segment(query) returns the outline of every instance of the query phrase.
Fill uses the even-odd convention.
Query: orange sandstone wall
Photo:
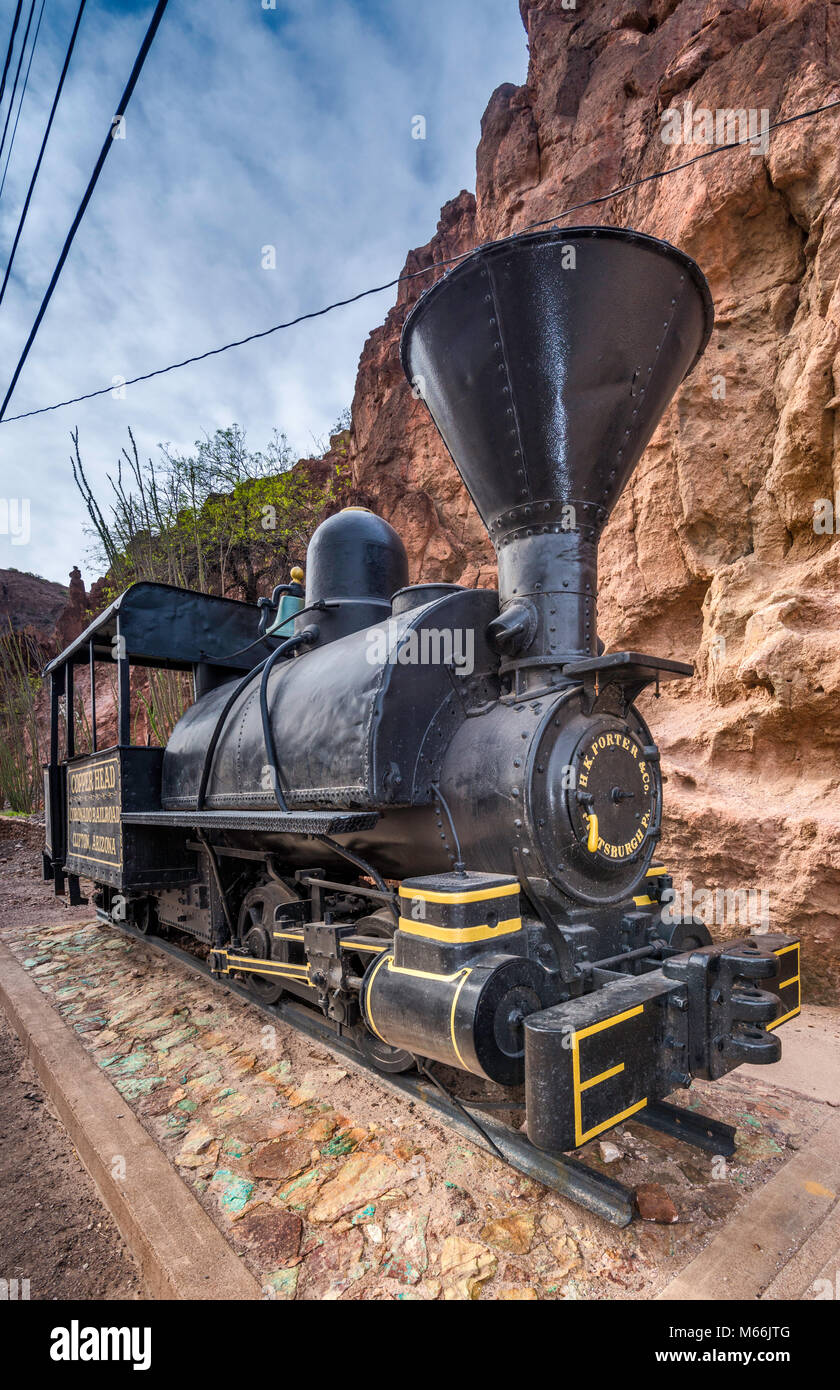
[[[710,281],[718,322],[705,357],[674,401],[608,526],[601,550],[600,632],[609,647],[632,647],[696,662],[697,676],[643,703],[663,753],[667,800],[663,853],[679,885],[768,890],[772,927],[803,932],[809,998],[827,1000],[840,996],[840,608],[840,549],[834,535],[814,532],[814,501],[837,493],[840,296],[840,115],[831,114],[772,131],[765,151],[729,151],[576,216],[582,222],[631,226],[674,242],[695,257]],[[582,0],[572,11],[557,0],[520,0],[531,52],[527,84],[498,88],[483,115],[474,196],[463,191],[443,208],[435,237],[407,258],[410,271],[525,227],[612,187],[681,162],[707,147],[663,142],[662,110],[756,108],[773,121],[840,96],[840,5],[816,0]],[[372,502],[402,532],[415,579],[436,577],[484,586],[496,583],[492,548],[421,403],[413,399],[400,370],[397,347],[402,322],[428,277],[402,284],[398,302],[364,345],[353,406],[352,485],[355,498]]]

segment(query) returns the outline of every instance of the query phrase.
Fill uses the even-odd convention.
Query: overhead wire
[[[406,272],[389,280],[290,319],[156,369],[126,379],[121,385],[128,387],[159,377],[269,336],[307,321],[321,317],[339,308],[353,304],[365,298],[441,269],[453,266],[469,256],[475,248],[448,258],[442,258],[417,271]],[[717,145],[681,163],[627,182],[597,196],[569,206],[544,219],[530,223],[519,231],[517,235],[555,224],[561,219],[588,207],[597,206],[651,182],[672,176],[700,162],[732,149],[754,143],[754,136]],[[9,424],[103,396],[113,391],[112,384],[12,416],[5,416],[5,408],[11,392],[7,396],[0,414],[0,424]],[[768,124],[768,132],[840,107],[840,98]]]
[[[0,78],[0,104],[2,104],[5,91],[7,76],[13,52],[15,38],[20,18],[22,7],[22,0],[17,0],[10,37],[2,74]]]
[[[14,81],[9,100],[9,104],[0,142],[0,156],[1,158],[5,142],[12,111],[14,107],[18,84],[25,54],[30,30],[37,0],[31,0],[29,14],[16,69]]]
[[[3,300],[10,276],[16,253],[26,220],[33,192],[38,178],[46,147],[72,55],[85,6],[87,0],[81,0],[71,35],[37,159],[30,182],[7,263],[0,292],[0,306]]]
[[[41,6],[22,88],[21,95],[13,128],[2,176],[0,180],[0,199],[2,195],[11,158],[15,143],[16,135],[28,84],[30,73],[37,44],[44,12],[46,0],[41,0]]]
[[[0,409],[0,422],[4,414],[45,314],[76,234],[114,141],[116,122],[123,119],[132,95],[169,0],[158,0],[154,11],[114,117],[106,135],[95,166],[66,238],[29,335],[22,351]]]
[[[603,194],[567,208],[558,216],[530,223],[522,233],[552,224],[560,216],[565,216],[589,206],[595,206],[651,182],[663,179],[728,150],[749,144],[755,144],[755,137],[749,134],[745,139],[733,140],[716,145],[679,164],[642,176]],[[806,110],[768,124],[766,128],[768,132],[823,113],[840,106],[840,97],[820,106]]]

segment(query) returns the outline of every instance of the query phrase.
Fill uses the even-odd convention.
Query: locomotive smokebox
[[[406,375],[427,406],[494,544],[498,560],[500,613],[490,630],[505,669],[536,668],[543,682],[564,663],[596,653],[597,545],[602,530],[671,397],[706,347],[714,319],[711,297],[702,272],[688,256],[665,242],[622,229],[592,227],[524,234],[480,248],[423,294],[405,323],[400,354]]]

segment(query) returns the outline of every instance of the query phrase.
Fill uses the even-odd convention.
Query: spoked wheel
[[[392,938],[396,925],[393,915],[387,909],[383,909],[357,920],[355,924],[356,935],[371,937]]]
[[[279,963],[289,958],[288,942],[274,941],[272,934],[278,910],[289,902],[288,895],[279,884],[267,882],[252,889],[244,898],[239,916],[239,935],[247,954],[255,958]],[[245,972],[245,982],[249,990],[258,1001],[265,1004],[277,1003],[283,992],[283,983],[274,977],[250,972]]]
[[[147,898],[135,906],[133,924],[138,932],[144,935],[152,934],[160,931],[157,921],[157,917],[152,898]]]
[[[384,1042],[373,1034],[363,1023],[356,1034],[356,1041],[365,1059],[378,1070],[384,1073],[396,1074],[410,1070],[415,1066],[415,1059],[408,1051],[393,1046]],[[355,927],[358,935],[388,940],[393,937],[395,926],[394,918],[386,908],[357,921]]]
[[[660,935],[672,949],[682,952],[698,949],[704,946],[711,944],[712,938],[705,924],[698,918],[693,918],[689,921],[681,921],[671,924],[661,924],[658,930]]]
[[[356,1040],[365,1059],[379,1071],[392,1074],[401,1073],[412,1069],[415,1065],[415,1060],[411,1053],[388,1044],[377,1038],[363,1025],[359,1030]]]

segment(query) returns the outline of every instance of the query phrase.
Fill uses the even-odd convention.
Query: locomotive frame
[[[146,582],[131,586],[50,665],[51,726],[44,875],[79,904],[81,876],[94,880],[97,919],[143,938],[384,1076],[384,1082],[427,1102],[512,1164],[620,1225],[632,1217],[632,1193],[570,1155],[628,1118],[726,1156],[734,1151],[734,1129],[665,1100],[696,1077],[716,1079],[745,1061],[772,1063],[781,1054],[777,1028],[800,1011],[799,939],[768,932],[715,944],[701,922],[670,917],[671,877],[657,856],[663,803],[658,748],[634,701],[644,688],[691,675],[688,664],[634,652],[605,652],[595,630],[599,533],[674,390],[701,355],[711,329],[711,302],[700,270],[679,250],[633,232],[585,227],[518,237],[479,249],[422,296],[403,327],[403,366],[423,398],[495,543],[500,592],[440,584],[408,585],[405,553],[396,531],[364,508],[347,508],[320,525],[308,547],[305,593],[298,573],[257,606]],[[189,672],[195,697],[163,750],[131,744],[131,667]],[[117,663],[117,745],[98,748],[95,667]],[[89,669],[93,751],[77,757],[74,744],[75,669]],[[433,1063],[495,1085],[492,1099],[453,1095]],[[500,1105],[525,1112],[527,1137],[483,1113]],[[417,667],[411,654],[444,634],[443,659]],[[568,245],[578,253],[578,280],[565,279]],[[470,650],[469,670],[451,653]]]

